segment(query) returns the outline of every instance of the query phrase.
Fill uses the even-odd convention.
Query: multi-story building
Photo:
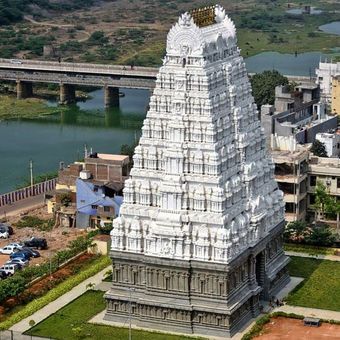
[[[317,181],[321,181],[326,185],[327,191],[330,195],[337,197],[338,201],[340,198],[340,158],[327,158],[312,156],[310,157],[308,173],[309,177],[308,182],[308,202],[307,207],[312,219],[314,216],[314,211],[312,206],[315,202],[315,189]]]
[[[124,198],[119,217],[113,221],[111,256],[113,267],[113,281],[111,289],[105,294],[107,305],[105,319],[117,322],[126,322],[129,314],[133,325],[150,329],[225,337],[233,335],[251,318],[259,314],[260,300],[270,300],[289,280],[287,265],[289,261],[283,252],[284,206],[283,195],[274,179],[274,164],[265,146],[265,136],[259,120],[244,62],[237,45],[236,29],[221,6],[211,6],[183,14],[169,32],[167,39],[167,52],[157,76],[156,84],[142,131],[142,136],[136,148],[131,176],[125,183]]]
[[[319,102],[318,87],[309,83],[296,86],[295,91],[288,91],[286,87],[282,86],[276,87],[275,96],[275,105],[263,105],[261,108],[261,122],[264,128],[267,138],[267,146],[270,147],[271,136],[276,135],[285,137],[292,136],[296,139],[297,143],[302,144],[314,142],[317,133],[324,132],[337,128],[338,119],[337,115],[328,115],[325,111],[325,105]]]
[[[336,131],[333,131],[321,133],[316,134],[316,139],[324,144],[327,154],[328,157],[338,157],[340,154],[340,131],[338,130],[334,130]]]
[[[284,194],[284,200],[286,204],[285,209],[285,218],[287,222],[300,221],[304,221],[306,217],[307,197],[308,162],[309,153],[307,149],[303,148],[297,148],[293,151],[283,150],[272,150],[271,152],[275,165],[275,178],[278,184],[279,188]]]
[[[333,63],[332,61],[328,62],[327,60],[323,62],[320,61],[318,69],[316,69],[316,76],[317,74],[316,82],[320,87],[320,94],[321,100],[329,105],[331,105],[332,101],[332,81],[333,77],[340,75],[340,62],[337,62]]]

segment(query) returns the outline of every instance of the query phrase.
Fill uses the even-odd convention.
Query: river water
[[[125,93],[125,97],[120,98],[120,108],[105,111],[104,104],[104,90],[100,89],[90,93],[92,99],[69,106],[67,111],[61,114],[45,116],[40,119],[0,122],[0,194],[12,190],[26,178],[29,178],[29,161],[32,157],[35,175],[53,171],[58,168],[59,162],[63,161],[67,164],[83,157],[84,144],[96,151],[102,153],[119,153],[121,144],[132,144],[134,137],[138,138],[149,100],[149,90],[120,89]],[[260,72],[267,69],[278,69],[281,73],[289,75],[302,75],[307,76],[314,74],[314,69],[318,64],[321,54],[317,52],[304,53],[297,56],[272,52],[265,52],[247,59],[246,63],[248,72]],[[49,101],[47,105],[58,105]]]

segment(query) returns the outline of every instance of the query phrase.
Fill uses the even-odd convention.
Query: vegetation
[[[307,245],[303,244],[285,243],[284,246],[285,251],[288,251],[302,253],[306,253],[310,255],[334,255],[338,252],[337,248],[333,248],[318,246]]]
[[[0,302],[8,298],[13,297],[17,295],[23,291],[26,285],[30,283],[34,278],[40,277],[48,273],[52,270],[52,272],[56,271],[60,265],[74,256],[87,249],[92,242],[91,234],[87,234],[89,235],[79,237],[75,240],[70,242],[65,250],[57,252],[53,257],[51,263],[48,259],[46,260],[38,266],[29,266],[16,273],[13,277],[0,281]]]
[[[289,295],[286,299],[288,304],[306,307],[340,311],[340,300],[338,299],[340,292],[340,287],[339,283],[340,279],[340,269],[339,262],[326,260],[322,260],[310,258],[296,257],[293,256],[289,266],[289,271],[291,276],[296,276],[305,278]]]
[[[42,219],[36,216],[23,216],[19,221],[14,224],[14,226],[20,229],[23,228],[35,228],[41,231],[49,231],[53,225],[54,224],[54,220],[44,219]]]
[[[327,186],[322,181],[318,180],[316,184],[315,191],[315,202],[312,206],[315,211],[315,224],[320,220],[325,220],[326,217],[332,219],[336,216],[337,223],[337,227],[339,227],[340,213],[340,201],[338,201],[336,196],[329,195],[329,190]]]
[[[88,320],[103,310],[107,306],[103,297],[104,293],[100,291],[88,290],[87,292],[32,328],[27,333],[35,336],[46,337],[52,337],[55,339],[63,339],[74,340],[87,337],[96,340],[108,339],[113,338],[116,340],[124,340],[128,338],[129,329],[125,327],[115,327],[97,324],[87,323]],[[140,340],[184,340],[195,339],[192,337],[156,332],[149,332],[140,330],[132,329],[132,338]]]
[[[34,98],[30,98],[19,100],[11,96],[0,95],[0,120],[19,119],[31,119],[43,116],[44,115],[58,114],[62,112],[67,110],[67,108],[62,106],[54,107],[50,107],[45,104],[42,100]]]
[[[110,265],[111,262],[109,257],[101,257],[99,261],[95,264],[73,277],[63,282],[55,288],[51,290],[45,295],[32,301],[25,306],[22,310],[17,313],[12,315],[5,321],[0,324],[0,329],[6,329],[10,328],[13,324],[17,323],[33,314],[51,302],[55,300],[66,293],[79,284],[90,277],[91,277]]]
[[[324,143],[316,139],[313,143],[311,148],[310,150],[315,156],[322,157],[328,157],[326,149]]]
[[[308,226],[306,222],[295,221],[288,224],[285,229],[284,234],[284,238],[286,242],[297,243],[309,245],[320,246],[330,246],[335,242],[335,237],[332,232],[328,225],[312,226]]]
[[[275,70],[271,71],[267,70],[265,71],[254,75],[250,80],[252,87],[253,95],[256,103],[259,108],[261,105],[270,104],[274,104],[275,96],[275,87],[281,85],[286,85],[289,83],[288,79]]]
[[[138,146],[138,140],[137,140],[131,145],[129,145],[125,144],[121,145],[120,152],[121,155],[125,155],[129,156],[131,167],[133,163],[133,157],[136,146]]]

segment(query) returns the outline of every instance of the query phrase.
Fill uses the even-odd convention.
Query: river
[[[69,110],[61,114],[45,116],[40,119],[0,122],[0,154],[1,158],[0,175],[0,194],[12,190],[26,178],[29,178],[29,159],[33,160],[34,174],[39,174],[54,171],[58,168],[59,162],[63,161],[67,164],[83,157],[84,144],[95,151],[103,153],[119,153],[121,144],[131,144],[135,137],[139,135],[149,99],[149,90],[120,89],[125,93],[125,97],[120,98],[120,108],[106,112],[104,106],[104,90],[100,89],[90,93],[92,99],[68,106]],[[301,54],[297,56],[272,52],[265,52],[258,55],[251,57],[246,60],[248,72],[260,72],[266,69],[278,69],[281,73],[289,75],[302,75],[306,76],[313,75],[321,55],[318,51]],[[58,105],[52,102],[46,102],[50,105]]]

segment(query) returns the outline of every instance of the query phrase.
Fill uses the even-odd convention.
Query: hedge
[[[319,246],[315,246],[299,244],[288,243],[284,243],[284,247],[285,251],[290,251],[295,252],[306,253],[312,255],[335,255],[338,250],[337,248],[323,247]]]
[[[22,310],[17,313],[12,315],[5,321],[0,324],[0,329],[4,330],[8,329],[15,324],[28,317],[48,304],[63,295],[82,282],[87,279],[93,276],[111,264],[111,261],[109,257],[102,257],[100,261],[88,269],[69,279],[63,282],[58,286],[50,291],[45,295],[39,298],[34,300],[25,306]]]

